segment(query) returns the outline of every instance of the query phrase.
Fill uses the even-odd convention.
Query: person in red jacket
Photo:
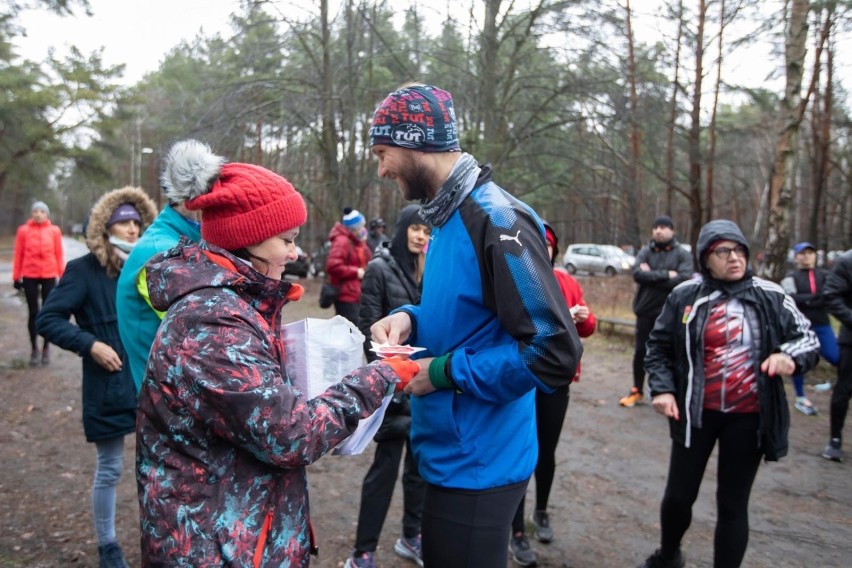
[[[555,453],[567,410],[570,396],[569,385],[564,385],[551,394],[547,394],[539,390],[536,391],[536,415],[539,455],[535,473],[536,490],[535,508],[531,516],[535,538],[542,543],[550,543],[554,538],[547,511],[547,506],[555,472]],[[579,336],[583,338],[591,336],[596,328],[596,319],[583,298],[583,292],[578,282],[563,268],[554,266],[559,252],[557,235],[551,226],[545,221],[544,225],[548,251],[558,284],[573,317]],[[519,505],[512,523],[512,536],[510,543],[513,561],[520,566],[534,566],[537,560],[535,553],[530,546],[525,532],[524,515],[525,498]],[[573,382],[579,381],[581,368],[579,364]]]
[[[48,364],[50,360],[49,343],[45,340],[40,354],[37,345],[36,318],[41,306],[63,272],[65,266],[62,242],[62,234],[60,228],[49,221],[50,214],[48,206],[43,201],[36,201],[31,207],[31,218],[24,224],[18,227],[14,244],[13,277],[14,288],[24,291],[28,308],[28,328],[31,345],[30,365]]]
[[[365,225],[365,218],[359,211],[346,207],[341,221],[336,223],[332,228],[329,235],[331,246],[326,263],[326,272],[330,283],[339,289],[339,294],[334,303],[336,314],[345,317],[357,326],[359,322],[361,283],[368,263],[372,255],[366,244],[367,232]]]

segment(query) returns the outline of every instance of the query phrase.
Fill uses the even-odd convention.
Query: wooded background
[[[28,217],[31,201],[41,198],[52,207],[52,219],[66,231],[84,220],[95,199],[108,189],[139,184],[162,205],[157,177],[163,153],[176,139],[198,137],[230,160],[260,164],[286,176],[306,198],[310,215],[299,242],[307,252],[317,250],[345,205],[392,221],[403,204],[395,186],[379,179],[368,146],[369,121],[377,104],[398,85],[413,80],[437,84],[453,93],[463,149],[495,167],[495,181],[532,206],[557,229],[563,242],[593,242],[639,246],[647,240],[654,216],[670,213],[682,242],[694,243],[699,227],[712,218],[733,218],[748,235],[754,251],[766,251],[763,274],[779,278],[790,244],[805,239],[828,251],[852,247],[852,126],[842,68],[848,75],[851,54],[837,53],[837,42],[850,34],[850,0],[671,0],[660,4],[661,33],[650,43],[636,38],[636,11],[649,10],[643,0],[452,0],[442,8],[388,0],[249,1],[236,5],[229,34],[206,35],[174,47],[157,70],[130,87],[121,84],[122,66],[105,66],[102,52],[52,55],[44,61],[27,61],[16,55],[15,40],[24,32],[16,18],[28,5],[65,14],[86,12],[89,4],[79,0],[7,0],[0,21],[0,234],[10,234]],[[753,42],[771,42],[774,54],[759,66],[773,88],[748,88],[731,81],[725,71]]]

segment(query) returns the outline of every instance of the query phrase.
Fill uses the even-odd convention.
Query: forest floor
[[[616,401],[630,388],[631,337],[597,334],[585,341],[582,381],[572,388],[572,398],[558,450],[558,470],[549,508],[556,539],[549,546],[533,542],[541,567],[634,567],[657,547],[659,536],[659,501],[664,487],[670,444],[666,422],[646,404],[624,410]],[[91,519],[89,495],[95,460],[94,446],[85,442],[80,419],[80,360],[72,353],[57,350],[49,367],[29,368],[25,304],[12,288],[7,251],[0,249],[0,567],[97,567],[98,561]],[[852,566],[852,465],[827,462],[818,456],[827,438],[829,393],[808,393],[821,412],[813,418],[793,412],[789,455],[780,462],[761,465],[751,499],[751,539],[743,566],[762,568]],[[320,546],[320,556],[311,565],[320,568],[340,568],[351,549],[355,533],[361,482],[372,458],[372,444],[362,456],[326,456],[309,468],[312,515]],[[713,454],[694,510],[692,526],[685,538],[684,549],[689,567],[712,567],[716,458]],[[140,566],[138,511],[133,473],[134,439],[126,438],[125,473],[119,486],[117,533],[131,566]],[[611,315],[628,315],[632,286],[628,277],[605,278],[579,277],[593,310]],[[400,530],[401,492],[398,488],[376,552],[379,567],[414,567],[394,554],[392,545]],[[303,300],[286,308],[288,322],[307,317],[330,317],[331,313],[317,308],[318,281],[302,280],[308,290]],[[807,378],[810,385],[824,380],[832,373],[823,364]],[[534,499],[532,481],[527,501]]]

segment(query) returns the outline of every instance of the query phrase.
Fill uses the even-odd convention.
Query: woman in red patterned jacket
[[[550,543],[553,539],[553,532],[547,511],[547,506],[555,472],[555,453],[568,407],[570,395],[569,385],[564,385],[551,394],[547,394],[539,390],[536,391],[536,416],[539,456],[535,471],[535,480],[536,492],[535,508],[531,516],[535,538],[542,543]],[[559,252],[557,236],[551,225],[544,223],[547,246],[558,284],[573,317],[579,336],[583,338],[591,336],[596,328],[596,319],[583,298],[583,292],[578,282],[565,269],[554,267]],[[525,530],[524,515],[525,498],[521,500],[512,523],[512,536],[510,543],[513,560],[521,566],[532,566],[536,564],[536,555],[529,545]],[[579,363],[573,381],[579,381],[581,369]]]
[[[60,228],[49,221],[50,214],[48,206],[43,201],[36,201],[31,207],[31,218],[17,229],[14,247],[13,280],[15,288],[24,291],[29,313],[28,324],[31,346],[30,367],[49,363],[49,343],[45,339],[41,355],[37,346],[36,319],[40,308],[39,297],[42,304],[63,273],[65,266]]]
[[[168,153],[161,184],[183,197],[187,210],[202,210],[201,244],[182,239],[177,246],[154,257],[145,267],[152,307],[166,313],[153,344],[140,394],[137,428],[137,480],[140,504],[143,566],[308,567],[310,550],[315,547],[310,523],[305,467],[333,449],[356,429],[358,421],[375,411],[403,374],[402,385],[420,369],[414,362],[385,360],[355,370],[312,400],[293,387],[282,366],[284,355],[280,331],[283,305],[302,296],[302,286],[282,279],[286,263],[297,258],[295,240],[307,214],[302,197],[287,180],[259,166],[226,162],[197,140],[178,142]]]

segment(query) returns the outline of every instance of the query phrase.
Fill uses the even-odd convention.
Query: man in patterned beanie
[[[506,566],[511,522],[538,459],[534,400],[536,388],[549,393],[572,380],[582,352],[577,332],[552,270],[545,243],[543,223],[533,210],[493,182],[491,165],[479,165],[474,157],[460,149],[454,102],[449,92],[432,85],[408,84],[389,94],[376,108],[370,132],[372,151],[378,159],[378,176],[394,181],[405,198],[422,202],[421,217],[433,225],[420,305],[404,305],[371,327],[374,341],[425,346],[424,357],[417,360],[422,370],[405,389],[412,397],[411,445],[422,477],[427,481],[422,522],[422,559],[426,567]],[[512,553],[527,563],[532,552],[522,536],[512,540]],[[420,539],[405,539],[412,560],[420,553]],[[367,559],[352,558],[348,565],[362,566]]]

